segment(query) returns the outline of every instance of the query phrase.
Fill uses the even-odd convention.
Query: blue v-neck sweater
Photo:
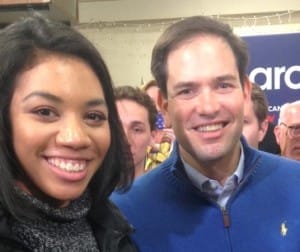
[[[125,194],[114,193],[111,198],[120,208],[136,230],[133,239],[141,252],[191,252],[195,251],[216,252],[296,252],[300,252],[300,163],[277,156],[252,149],[242,140],[245,153],[245,164],[244,177],[241,182],[228,201],[226,208],[222,209],[216,204],[205,197],[188,179],[184,171],[182,162],[179,157],[177,144],[168,160],[152,171],[136,180],[131,189]]]

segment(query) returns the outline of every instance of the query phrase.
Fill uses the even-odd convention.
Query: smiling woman
[[[0,32],[0,57],[2,61],[0,68],[0,150],[2,154],[0,158],[0,251],[7,251],[75,251],[136,251],[128,236],[131,231],[129,224],[123,219],[119,211],[108,199],[111,192],[117,188],[127,189],[133,178],[133,164],[115,106],[112,85],[109,73],[101,56],[88,40],[71,28],[36,15],[14,23]]]

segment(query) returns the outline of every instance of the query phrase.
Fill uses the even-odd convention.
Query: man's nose
[[[217,95],[210,89],[204,89],[198,94],[197,99],[197,110],[199,114],[208,115],[212,115],[219,111],[220,106],[220,102]]]

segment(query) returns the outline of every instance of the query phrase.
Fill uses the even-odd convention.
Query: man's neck
[[[224,157],[217,159],[204,161],[202,160],[200,161],[193,158],[190,155],[183,151],[180,151],[182,156],[183,160],[187,163],[192,167],[200,172],[200,173],[209,178],[217,181],[222,185],[224,185],[228,177],[232,175],[235,171],[237,168],[240,158],[241,152],[241,148],[239,143],[231,154],[228,154]],[[189,161],[187,160],[191,160],[191,162]]]

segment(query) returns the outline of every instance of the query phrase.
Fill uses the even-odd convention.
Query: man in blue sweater
[[[131,189],[125,194],[114,193],[111,198],[120,207],[127,218],[137,228],[133,238],[141,252],[178,252],[208,251],[217,252],[293,252],[300,251],[300,197],[297,192],[300,187],[300,162],[289,160],[250,148],[242,137],[244,104],[250,102],[250,82],[246,75],[248,55],[245,43],[233,33],[229,26],[207,17],[191,17],[170,26],[157,41],[152,53],[151,70],[161,90],[161,107],[171,123],[177,140],[170,157],[154,170],[136,180]]]

